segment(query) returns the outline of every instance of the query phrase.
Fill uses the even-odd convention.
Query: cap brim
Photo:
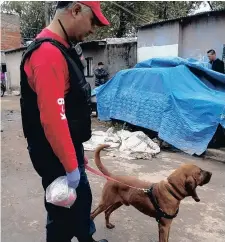
[[[100,26],[106,26],[110,25],[109,21],[108,21],[101,11],[100,11],[97,9],[92,9],[93,12],[98,21]]]

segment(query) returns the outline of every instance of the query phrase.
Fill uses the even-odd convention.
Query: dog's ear
[[[192,196],[193,199],[197,202],[201,201],[200,200],[198,196],[196,191],[197,183],[193,177],[194,176],[189,176],[186,180],[185,184],[185,188],[188,194],[188,195]]]

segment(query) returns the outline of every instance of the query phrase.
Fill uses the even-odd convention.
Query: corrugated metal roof
[[[81,47],[83,45],[105,45],[108,43],[104,40],[92,40],[88,41],[85,41],[80,43]]]
[[[114,44],[121,44],[128,43],[137,42],[137,37],[127,37],[125,38],[107,38],[100,40],[94,40],[82,42],[81,45],[90,44],[106,45],[107,43],[107,45]]]
[[[107,43],[108,44],[119,44],[130,43],[137,42],[137,37],[127,37],[125,38],[107,38],[105,39]]]
[[[184,16],[177,18],[170,19],[164,20],[159,21],[150,23],[139,27],[139,29],[143,29],[158,25],[169,23],[175,22],[178,21],[183,21],[190,20],[196,18],[198,18],[206,16],[218,16],[224,15],[225,17],[225,9],[219,9],[221,10],[208,11],[195,14],[194,15]]]

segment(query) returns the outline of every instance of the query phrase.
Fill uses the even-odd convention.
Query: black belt
[[[146,189],[146,194],[147,194],[155,209],[157,214],[156,215],[156,221],[159,222],[161,218],[172,219],[176,217],[179,211],[179,207],[177,210],[174,215],[170,215],[163,211],[160,207],[157,201],[157,200],[153,194],[153,190],[154,186],[153,184],[147,191]]]

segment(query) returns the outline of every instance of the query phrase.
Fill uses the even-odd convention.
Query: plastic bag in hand
[[[74,203],[76,199],[76,190],[68,186],[67,177],[65,176],[61,176],[55,180],[47,187],[46,194],[46,201],[55,205],[63,207],[70,208]]]

